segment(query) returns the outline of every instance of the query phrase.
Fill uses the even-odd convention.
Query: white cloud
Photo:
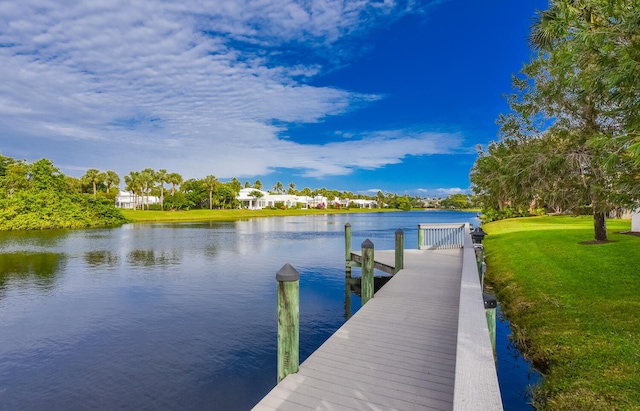
[[[305,146],[286,139],[286,123],[314,123],[382,98],[328,87],[313,87],[296,79],[315,76],[323,67],[316,61],[289,66],[273,64],[269,52],[277,53],[278,46],[293,42],[303,47],[327,46],[355,32],[365,30],[381,19],[394,19],[413,8],[413,3],[375,2],[360,0],[218,0],[213,2],[185,1],[178,3],[146,0],[74,1],[24,0],[20,2],[0,2],[0,52],[0,124],[0,152],[15,157],[47,157],[70,170],[93,167],[124,172],[145,167],[165,168],[193,178],[213,173],[220,177],[260,175],[279,167],[303,169],[306,176],[345,175],[358,168],[373,169],[401,162],[406,156],[448,153],[460,148],[461,136],[404,130],[364,133],[350,130],[346,141]]]

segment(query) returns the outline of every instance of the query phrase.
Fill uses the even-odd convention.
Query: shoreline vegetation
[[[323,188],[312,190],[308,187],[298,190],[292,181],[286,190],[282,182],[277,182],[269,193],[320,197],[324,200],[314,209],[303,209],[285,206],[284,202],[276,202],[267,209],[257,210],[244,210],[238,196],[243,186],[237,178],[222,182],[212,175],[199,179],[190,179],[183,181],[181,174],[147,168],[139,172],[132,171],[124,179],[125,185],[124,190],[130,194],[126,201],[119,200],[120,178],[112,169],[102,173],[99,169],[89,169],[80,179],[64,175],[50,160],[44,158],[29,164],[26,160],[17,160],[0,154],[0,231],[55,229],[72,229],[119,226],[128,222],[167,221],[225,221],[258,217],[360,212],[405,211],[424,208],[435,209],[441,207],[447,209],[464,210],[476,205],[472,196],[464,194],[452,194],[445,198],[427,198],[378,192],[373,196]],[[342,204],[340,198],[348,200],[373,199],[377,207],[372,210],[361,208],[354,202]],[[256,180],[252,185],[247,180],[244,187],[255,187],[256,199],[261,197],[262,181]],[[133,206],[134,210],[116,207],[116,203]]]
[[[487,265],[486,283],[495,289],[499,303],[511,323],[513,338],[520,349],[545,376],[541,385],[533,389],[533,402],[537,410],[640,410],[640,330],[637,314],[640,310],[640,277],[637,273],[640,238],[627,234],[630,228],[630,220],[607,220],[609,239],[607,243],[593,244],[586,241],[592,238],[593,220],[588,217],[547,216],[501,220],[482,225],[488,235],[484,240]]]
[[[218,209],[210,210],[206,209],[182,211],[126,210],[120,210],[125,218],[135,223],[152,222],[187,222],[210,221],[233,221],[254,218],[311,215],[342,214],[361,212],[396,212],[402,210],[396,209],[382,209],[378,208],[374,209],[315,209],[311,208],[307,209],[300,209],[290,208],[285,210],[277,209],[263,209],[259,210],[237,209]]]
[[[341,214],[354,213],[368,213],[397,212],[404,211],[399,209],[381,208],[368,209],[364,208],[318,209],[311,208],[307,209],[299,209],[291,208],[283,210],[279,209],[268,209],[258,210],[236,209],[204,210],[174,211],[161,211],[121,210],[124,217],[134,223],[155,222],[186,222],[209,221],[233,221],[254,218],[312,215]],[[446,211],[476,212],[476,209],[454,210],[446,209]],[[417,209],[415,208],[411,211],[430,211],[445,210],[445,209]]]

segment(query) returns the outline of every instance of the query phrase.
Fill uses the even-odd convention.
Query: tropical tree
[[[124,181],[126,185],[124,190],[131,192],[133,200],[133,210],[136,210],[138,205],[138,194],[143,195],[142,189],[143,185],[141,174],[140,172],[130,171],[128,175],[124,177]]]
[[[262,182],[258,179],[254,182],[253,187],[254,188],[258,190],[262,190],[263,186]]]
[[[93,196],[95,200],[97,193],[97,187],[96,187],[98,183],[104,182],[105,178],[105,174],[94,168],[92,168],[87,170],[81,178],[83,182],[92,186],[93,190]]]
[[[107,193],[109,193],[112,185],[118,186],[120,183],[120,177],[115,171],[109,170],[105,172],[105,176],[104,181],[107,187],[106,188]]]
[[[156,173],[153,169],[149,168],[144,168],[140,173],[140,178],[143,185],[143,193],[146,198],[144,202],[146,206],[147,210],[149,210],[149,198],[151,190],[153,189],[156,182],[157,182]]]
[[[620,153],[631,147],[629,136],[637,136],[640,89],[636,73],[640,67],[640,61],[627,55],[639,56],[638,31],[628,29],[629,24],[637,28],[640,8],[634,7],[627,1],[589,0],[551,1],[549,9],[539,13],[533,25],[530,40],[537,52],[535,58],[522,69],[523,78],[513,77],[515,93],[508,98],[512,113],[500,116],[502,141],[511,140],[511,145],[536,146],[535,141],[543,138],[552,139],[562,148],[565,162],[554,164],[578,177],[565,180],[555,179],[562,190],[573,193],[573,198],[585,198],[593,211],[595,240],[607,240],[605,216],[610,209],[631,199],[620,196],[619,182],[631,179],[636,170],[620,162]],[[557,160],[557,156],[549,156],[545,158]],[[620,59],[627,64],[619,65]],[[578,189],[576,180],[581,184]]]
[[[208,189],[206,184],[202,180],[198,179],[188,179],[183,182],[180,187],[180,191],[185,194],[186,200],[190,207],[204,208],[208,206]]]
[[[1,185],[4,190],[4,194],[9,198],[16,192],[27,188],[29,184],[28,177],[28,164],[24,161],[17,161],[10,159],[13,161],[7,161],[4,166],[3,174],[1,180]]]
[[[177,173],[168,173],[166,181],[172,185],[171,189],[171,193],[172,197],[174,195],[176,190],[176,186],[181,185],[183,180],[181,175]]]
[[[219,183],[216,177],[212,175],[207,175],[202,181],[204,185],[209,191],[209,209],[211,210],[213,207],[213,191],[217,189]]]
[[[284,192],[284,187],[282,183],[283,182],[278,181],[273,185],[273,189],[276,193],[280,193]]]
[[[238,179],[234,177],[227,183],[233,190],[236,194],[237,195],[240,191],[242,188],[242,184]]]
[[[294,182],[290,182],[288,185],[288,194],[295,195],[296,193],[296,184]]]
[[[165,183],[169,183],[168,178],[168,174],[166,169],[159,169],[155,174],[155,176],[158,183],[159,181],[160,187],[160,200],[161,208],[163,211],[164,207],[164,185]]]
[[[232,180],[233,181],[223,183],[218,186],[216,191],[216,195],[219,199],[220,203],[223,208],[233,208],[236,201],[236,198],[239,192],[239,190],[236,183]]]

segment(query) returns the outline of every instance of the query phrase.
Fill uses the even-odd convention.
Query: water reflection
[[[16,287],[30,287],[32,283],[37,286],[37,289],[50,289],[55,282],[56,274],[63,269],[65,262],[65,255],[54,253],[13,252],[15,253],[8,253],[0,254],[0,287],[4,287],[8,281],[19,280],[14,282]]]
[[[0,253],[16,251],[49,251],[53,248],[55,248],[73,232],[69,230],[44,230],[42,231],[0,231]]]
[[[165,268],[172,265],[179,265],[182,259],[182,251],[174,249],[167,251],[156,251],[152,249],[143,250],[141,249],[136,249],[131,251],[127,255],[127,263],[132,266],[149,267],[160,267]]]
[[[353,307],[352,295],[357,296],[359,307],[361,306],[361,277],[352,277],[350,272],[345,272],[345,288],[344,315],[345,319],[351,318],[354,312]],[[374,293],[376,293],[393,277],[385,275],[386,276],[378,276],[374,277]]]
[[[398,213],[269,218],[225,223],[182,223],[130,224],[114,229],[0,233],[0,409],[206,409],[249,410],[276,382],[276,345],[277,333],[275,273],[288,261],[300,272],[300,359],[304,359],[361,307],[357,283],[345,287],[344,223],[353,223],[353,246],[373,237],[377,248],[393,249],[395,229],[404,228],[406,238],[417,238],[417,225],[436,217],[449,221],[470,220],[474,214]],[[38,280],[48,284],[50,292],[42,293]],[[407,249],[417,245],[408,240]],[[354,269],[354,282],[359,271]]]
[[[84,258],[85,262],[89,267],[94,268],[101,266],[105,266],[113,268],[119,265],[120,261],[120,256],[112,251],[101,250],[99,251],[89,251],[84,253]]]

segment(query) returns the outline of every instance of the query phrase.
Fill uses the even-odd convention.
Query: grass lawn
[[[230,210],[205,210],[175,211],[161,211],[121,210],[123,215],[128,219],[134,222],[180,221],[231,221],[251,218],[281,216],[311,215],[318,214],[339,214],[359,212],[379,212],[400,211],[395,209],[360,209],[352,208],[350,209],[326,209],[322,210],[314,209],[290,209],[282,210],[278,209],[274,210],[269,209],[257,210],[236,209]]]
[[[489,234],[485,239],[488,283],[495,287],[499,302],[511,322],[514,339],[545,375],[544,381],[535,394],[536,408],[544,410],[640,410],[640,237],[619,233],[630,230],[629,220],[608,220],[609,244],[580,244],[593,239],[593,220],[589,217],[558,216],[511,219],[486,224],[482,228]]]

